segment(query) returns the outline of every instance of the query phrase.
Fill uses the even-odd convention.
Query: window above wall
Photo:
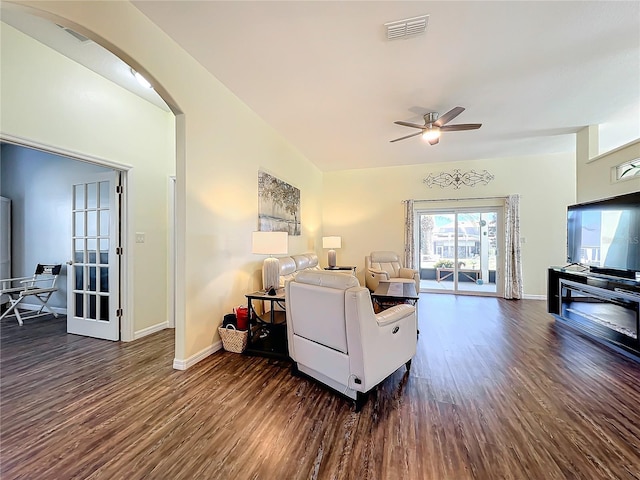
[[[636,159],[629,161],[623,163],[612,168],[613,178],[615,182],[627,180],[628,179],[640,177],[640,158],[636,158]]]

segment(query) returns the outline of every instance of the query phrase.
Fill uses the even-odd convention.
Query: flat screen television
[[[567,212],[567,262],[588,266],[592,271],[633,278],[635,272],[640,272],[640,192],[637,192],[596,201],[568,206]]]

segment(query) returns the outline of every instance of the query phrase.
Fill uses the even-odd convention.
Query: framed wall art
[[[259,231],[284,231],[293,236],[299,236],[301,233],[300,210],[300,190],[293,186],[263,171],[258,171],[258,209]]]

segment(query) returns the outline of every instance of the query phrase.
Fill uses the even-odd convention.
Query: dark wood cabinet
[[[630,279],[583,271],[574,271],[561,268],[549,268],[548,273],[548,312],[552,314],[561,322],[615,349],[631,356],[640,361],[640,282]]]

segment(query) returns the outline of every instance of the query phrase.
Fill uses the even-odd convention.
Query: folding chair
[[[23,326],[23,320],[53,313],[54,317],[58,317],[58,314],[52,310],[47,304],[52,294],[59,289],[55,286],[62,265],[38,264],[33,277],[21,277],[5,279],[0,279],[0,297],[6,294],[9,299],[10,305],[6,311],[0,316],[0,320],[9,315],[15,315],[18,321],[19,325]],[[28,297],[35,297],[41,304],[40,308],[33,313],[21,313],[18,307],[21,302]]]

